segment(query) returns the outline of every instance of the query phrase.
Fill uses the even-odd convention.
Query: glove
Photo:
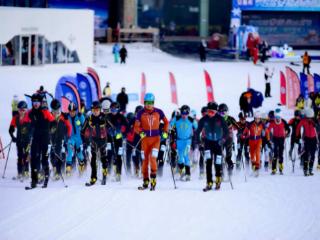
[[[147,136],[146,135],[144,132],[143,132],[142,132],[139,134],[141,139],[142,139]]]
[[[163,132],[162,134],[162,138],[165,139],[169,138],[168,137],[168,133],[167,132]]]
[[[115,137],[116,140],[117,138],[117,140],[122,138],[122,133],[117,133]]]
[[[226,141],[223,137],[222,140],[221,138],[218,142],[218,144],[222,147]]]
[[[15,143],[17,142],[17,138],[14,136],[12,136],[12,142]]]

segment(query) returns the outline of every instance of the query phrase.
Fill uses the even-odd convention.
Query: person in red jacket
[[[274,121],[271,121],[268,127],[268,132],[269,130],[271,140],[273,144],[273,149],[272,170],[272,175],[276,174],[277,162],[279,162],[279,171],[282,176],[283,172],[283,158],[285,139],[290,133],[290,129],[288,126],[287,122],[283,119],[281,117],[280,113],[275,113],[275,117]]]
[[[152,93],[147,93],[144,98],[144,102],[145,106],[144,109],[138,112],[134,127],[135,132],[142,138],[141,142],[141,146],[142,150],[141,153],[143,161],[142,166],[143,181],[143,185],[137,189],[142,190],[147,189],[149,184],[149,171],[148,173],[149,164],[150,162],[151,168],[151,186],[150,190],[155,190],[156,183],[157,165],[157,160],[160,144],[160,121],[163,121],[164,124],[162,133],[162,137],[166,139],[168,136],[169,123],[167,119],[162,110],[154,107],[154,102],[155,98]]]
[[[13,142],[16,143],[17,149],[18,160],[17,164],[18,176],[17,178],[22,181],[23,177],[28,177],[29,172],[29,168],[28,157],[30,149],[30,120],[27,113],[27,103],[24,101],[20,101],[17,106],[19,112],[14,116],[13,116],[10,124],[9,133]],[[17,129],[17,133],[15,137],[14,135],[15,129]]]
[[[314,118],[314,113],[313,109],[309,108],[305,110],[306,117],[301,120],[296,129],[296,136],[298,139],[301,135],[301,138],[299,142],[301,143],[304,150],[302,155],[304,175],[307,176],[312,176],[313,174],[313,166],[315,157],[315,153],[317,148],[318,141],[317,136],[316,126]]]
[[[47,108],[41,106],[43,98],[40,94],[36,93],[31,96],[32,104],[32,109],[27,113],[31,121],[31,181],[31,187],[26,187],[26,190],[35,188],[38,183],[38,175],[40,168],[40,162],[44,173],[44,180],[43,187],[46,188],[49,180],[49,168],[48,155],[50,151],[51,145],[49,148],[49,130],[50,122],[54,121],[54,117]]]

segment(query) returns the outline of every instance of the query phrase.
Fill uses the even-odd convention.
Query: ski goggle
[[[101,109],[100,111],[100,108],[93,108],[92,110],[92,114],[93,113],[97,114],[100,113]]]
[[[147,105],[154,105],[154,101],[144,101],[144,104]]]
[[[25,108],[21,108],[17,110],[20,112],[26,112],[28,110]]]
[[[207,110],[207,114],[209,117],[213,117],[216,113],[216,111],[214,110],[209,109]]]
[[[119,112],[119,108],[111,108],[110,111],[111,113],[115,113]]]
[[[52,113],[55,114],[60,114],[61,113],[60,109],[56,109],[58,110],[52,110]]]
[[[189,111],[181,111],[181,115],[189,115]]]
[[[41,103],[40,101],[35,101],[31,103],[33,104],[32,105],[36,107],[37,105],[38,107],[42,104]]]

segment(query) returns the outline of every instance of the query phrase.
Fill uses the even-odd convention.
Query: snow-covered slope
[[[16,150],[12,147],[5,179],[0,179],[0,239],[116,239],[206,239],[277,240],[320,239],[319,172],[315,171],[315,177],[302,177],[302,170],[297,166],[294,175],[291,171],[291,161],[285,159],[285,175],[270,176],[269,172],[262,171],[258,178],[252,177],[249,169],[236,172],[233,177],[234,191],[228,182],[223,182],[221,191],[204,193],[200,190],[205,186],[205,179],[198,180],[198,169],[193,170],[191,182],[176,181],[178,189],[174,189],[169,166],[165,166],[164,178],[158,179],[157,190],[153,192],[147,191],[141,192],[136,190],[142,180],[129,177],[123,174],[121,183],[108,181],[106,186],[97,185],[90,188],[84,187],[84,182],[88,180],[90,167],[85,175],[79,178],[75,172],[73,177],[65,179],[69,187],[65,189],[62,182],[49,182],[49,189],[38,189],[26,192],[24,188],[28,181],[21,183],[10,179],[16,174]],[[228,103],[231,114],[236,116],[239,110],[238,101],[241,92],[245,90],[249,73],[252,88],[264,92],[263,66],[254,66],[248,62],[215,62],[201,63],[191,60],[173,57],[148,46],[148,45],[128,45],[129,56],[127,64],[122,66],[114,64],[111,53],[111,46],[103,46],[99,51],[98,65],[107,67],[96,67],[104,86],[107,81],[111,82],[113,94],[119,92],[122,86],[127,87],[127,92],[140,94],[140,81],[142,71],[147,75],[147,90],[156,94],[156,105],[164,109],[167,114],[178,107],[170,103],[169,71],[173,72],[176,78],[179,104],[188,104],[199,112],[201,107],[206,104],[206,96],[203,70],[205,69],[211,74],[216,101]],[[85,71],[86,67],[78,65],[69,66],[21,67],[0,67],[0,78],[2,85],[0,92],[0,135],[4,144],[9,142],[8,129],[10,118],[10,103],[14,94],[18,94],[22,99],[24,93],[31,93],[42,84],[49,91],[54,92],[56,82],[61,75]],[[272,84],[272,98],[265,101],[262,110],[274,109],[279,100],[279,70],[284,70],[285,63],[266,63],[272,68],[276,68]],[[320,73],[320,63],[313,63],[311,71]],[[132,111],[139,102],[131,102],[128,109]],[[4,167],[5,160],[0,160],[1,176]],[[292,67],[298,72],[302,67]],[[246,173],[247,182],[243,179]]]

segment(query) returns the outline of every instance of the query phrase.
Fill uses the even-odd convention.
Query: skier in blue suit
[[[190,160],[188,155],[191,147],[193,133],[197,128],[197,121],[193,119],[193,118],[189,116],[190,110],[190,106],[184,105],[180,108],[181,116],[179,117],[174,117],[170,123],[170,128],[176,127],[177,137],[177,144],[178,156],[179,156],[178,160],[178,164],[180,176],[180,180],[190,181],[190,174],[191,176],[190,167]],[[185,167],[185,175],[183,171]]]
[[[79,163],[79,172],[81,173],[83,172],[85,168],[85,164],[84,159],[82,148],[83,148],[81,134],[81,129],[84,123],[85,119],[82,113],[77,113],[77,108],[75,104],[71,102],[68,107],[69,113],[69,114],[68,118],[71,124],[72,128],[72,133],[67,145],[68,152],[66,160],[66,174],[70,176],[71,175],[72,167],[72,159],[75,153],[78,159]]]

